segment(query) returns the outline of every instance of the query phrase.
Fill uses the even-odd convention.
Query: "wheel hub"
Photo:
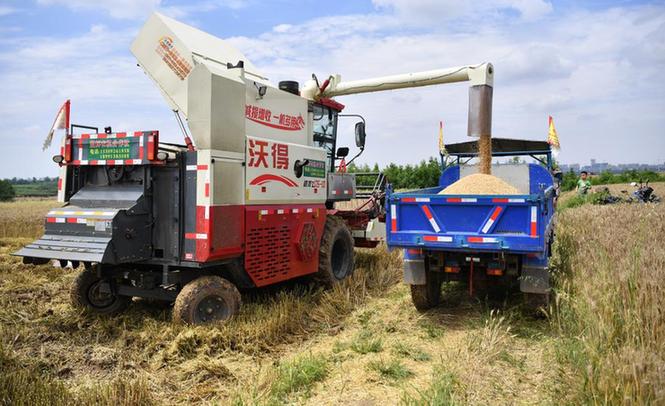
[[[207,322],[227,319],[229,316],[229,310],[223,298],[216,295],[203,298],[197,307],[197,315],[201,322]]]
[[[109,306],[113,303],[115,299],[113,295],[114,294],[103,292],[101,288],[103,281],[96,281],[90,288],[88,292],[88,299],[91,305],[98,308],[104,308]]]

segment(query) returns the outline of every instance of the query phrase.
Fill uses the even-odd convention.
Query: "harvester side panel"
[[[326,210],[324,205],[271,205],[267,206],[246,206],[246,240],[245,269],[256,286],[264,286],[283,281],[296,277],[314,273],[318,270],[319,247],[326,220]]]
[[[246,194],[247,204],[262,204],[325,203],[327,194],[326,189],[327,185],[325,165],[326,153],[324,149],[261,138],[247,137]],[[302,165],[300,171],[295,170],[297,163]]]
[[[243,197],[244,171],[242,155],[231,152],[204,150],[193,152],[187,152],[185,159],[184,211],[185,215],[183,261],[209,262],[242,256],[244,249],[244,201]]]

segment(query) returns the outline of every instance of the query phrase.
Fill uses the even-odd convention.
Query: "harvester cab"
[[[373,247],[385,238],[385,229],[377,222],[385,218],[381,197],[372,192],[367,202],[347,209],[338,204],[356,198],[356,177],[344,170],[349,149],[338,144],[338,121],[344,108],[333,96],[471,80],[470,94],[473,114],[473,132],[490,125],[492,66],[485,64],[344,83],[337,74],[320,84],[315,76],[300,89],[298,82],[284,81],[275,86],[239,51],[221,39],[156,13],[149,18],[130,47],[141,68],[156,85],[182,125],[185,145],[161,143],[159,131],[67,133],[62,142],[58,199],[64,206],[47,213],[45,235],[17,252],[29,263],[42,263],[53,259],[86,266],[72,288],[74,303],[100,313],[118,313],[136,296],[175,302],[174,318],[191,324],[230,318],[240,307],[238,288],[262,287],[308,274],[329,286],[349,276],[354,268],[354,246]],[[349,163],[365,149],[365,121],[361,118],[355,127],[356,154]]]

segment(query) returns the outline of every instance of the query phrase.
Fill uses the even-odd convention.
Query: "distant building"
[[[619,173],[634,170],[645,171],[645,170],[657,172],[665,172],[665,163],[661,164],[648,164],[636,163],[616,164],[612,164],[605,162],[599,162],[595,159],[590,159],[590,165],[581,165],[576,163],[568,164],[561,164],[560,169],[564,172],[572,171],[578,173],[582,171],[586,171],[592,173],[600,173],[608,171],[614,173]]]

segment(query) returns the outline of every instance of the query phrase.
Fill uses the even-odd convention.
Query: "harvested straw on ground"
[[[491,175],[478,173],[463,177],[440,192],[441,195],[450,195],[454,194],[469,195],[514,195],[521,194],[517,189],[499,178]]]

